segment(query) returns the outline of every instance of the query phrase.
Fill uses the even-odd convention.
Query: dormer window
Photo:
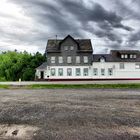
[[[134,55],[130,54],[130,58],[133,58],[133,56]]]
[[[127,54],[123,55],[125,56],[125,59],[129,57],[128,56]]]
[[[136,58],[136,54],[130,54],[130,58]]]
[[[135,55],[134,53],[133,58],[136,58],[136,54]]]
[[[123,59],[127,59],[128,57],[128,55],[126,54],[121,54],[121,58]]]
[[[103,56],[101,59],[100,57],[100,62],[105,62],[105,58]]]
[[[124,54],[121,54],[121,58],[123,59],[125,57]]]

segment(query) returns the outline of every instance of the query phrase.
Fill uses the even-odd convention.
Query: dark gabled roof
[[[67,37],[61,40],[57,40],[53,39],[49,40],[48,41],[46,49],[46,52],[60,52],[60,48],[59,50],[61,44],[68,38],[70,38],[75,41],[75,42],[78,46],[79,51],[81,52],[85,52],[89,51],[92,52],[93,51],[92,48],[91,40],[89,39],[75,39],[69,35]]]
[[[111,49],[110,54],[93,54],[93,62],[100,62],[100,58],[104,57],[106,62],[140,62],[140,52],[137,50],[112,50]],[[122,59],[119,54],[135,54],[138,56],[136,58],[132,58]]]
[[[47,62],[44,62],[44,63],[40,65],[40,66],[35,69],[37,69],[41,70],[46,69],[47,65]]]

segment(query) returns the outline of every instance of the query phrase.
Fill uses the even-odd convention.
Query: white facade
[[[36,74],[40,80],[41,76],[41,72],[44,72],[44,76],[43,79],[80,79],[117,79],[140,79],[140,67],[137,66],[140,64],[140,63],[128,62],[106,62],[102,61],[104,62],[93,62],[91,66],[50,66],[46,67],[46,69],[37,70],[36,73]],[[76,71],[76,69],[80,69],[79,70]],[[61,73],[59,73],[60,71],[58,70],[61,70]],[[70,70],[69,72],[68,74],[68,70]],[[79,71],[80,70],[80,73]],[[78,74],[77,72],[78,71]]]
[[[95,77],[95,75],[92,76],[93,79],[133,79],[133,78],[135,79],[140,78],[140,69],[136,68],[136,64],[138,63],[130,62],[94,62],[92,66],[93,68],[97,68],[98,69],[98,73]],[[101,69],[104,69],[105,71],[105,75],[102,75],[101,73]],[[112,74],[109,73],[109,69],[112,69]],[[120,68],[122,67],[119,65],[123,64],[124,66],[124,68]]]

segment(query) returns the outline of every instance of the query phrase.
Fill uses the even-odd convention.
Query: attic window
[[[125,58],[128,58],[128,56],[129,55],[125,54]]]
[[[136,58],[136,54],[130,54],[130,58]]]
[[[124,58],[124,54],[121,54],[121,58],[123,59]]]
[[[103,58],[100,58],[100,62],[105,62],[105,58],[101,57]]]
[[[127,59],[128,57],[128,55],[126,54],[121,54],[121,58],[123,59]]]
[[[64,46],[64,49],[67,50],[68,50],[68,46]]]

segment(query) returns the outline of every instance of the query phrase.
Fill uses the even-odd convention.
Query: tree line
[[[30,81],[35,79],[35,68],[36,68],[43,63],[46,59],[45,54],[43,56],[42,54],[38,52],[34,54],[31,54],[25,51],[23,52],[17,52],[16,50],[14,51],[10,51],[2,52],[0,55],[0,81],[18,81],[20,78],[23,81]]]

